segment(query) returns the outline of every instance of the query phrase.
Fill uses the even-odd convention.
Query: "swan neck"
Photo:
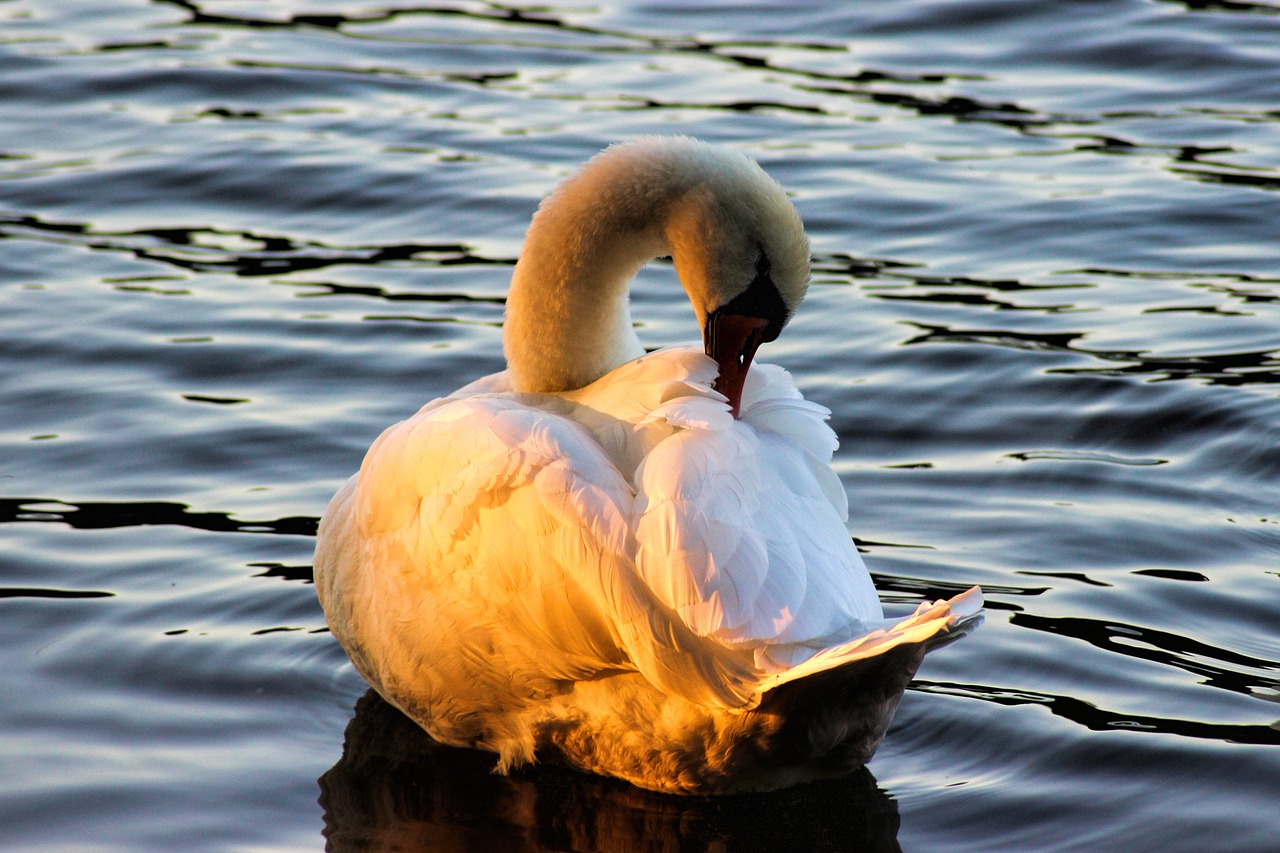
[[[670,255],[702,329],[713,312],[742,298],[763,270],[776,303],[766,340],[772,340],[803,297],[809,274],[809,247],[800,218],[780,187],[749,157],[683,137],[651,137],[607,148],[548,196],[532,219],[508,297],[504,344],[512,387],[517,391],[556,392],[581,388],[644,352],[632,328],[629,306],[629,284],[640,267],[652,258]]]
[[[582,387],[644,353],[632,325],[629,303],[630,282],[646,261],[672,254],[664,229],[676,190],[659,195],[629,192],[625,183],[582,180],[588,173],[564,185],[542,205],[530,226],[513,278],[507,303],[504,348],[514,390],[532,392],[562,392]]]

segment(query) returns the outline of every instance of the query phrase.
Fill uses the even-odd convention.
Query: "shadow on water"
[[[898,851],[898,808],[865,768],[841,780],[811,784],[767,794],[714,797],[684,797],[648,792],[615,780],[586,775],[544,764],[505,776],[493,774],[494,758],[487,753],[442,746],[370,690],[360,699],[346,731],[343,757],[319,779],[325,822],[326,849],[333,852],[375,849],[454,851],[479,849],[583,851],[752,850],[845,850]]]

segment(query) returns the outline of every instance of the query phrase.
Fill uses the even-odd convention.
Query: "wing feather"
[[[716,365],[694,347],[660,351],[625,365],[599,383],[565,395],[511,394],[501,373],[469,386],[475,396],[456,395],[435,401],[376,440],[358,476],[334,498],[317,553],[317,580],[326,607],[332,626],[364,676],[443,741],[496,744],[506,764],[532,755],[532,741],[520,712],[582,680],[637,669],[657,690],[708,706],[749,708],[774,685],[879,651],[943,624],[940,610],[884,630],[878,597],[847,532],[845,491],[829,464],[836,442],[823,407],[803,401],[786,371],[759,364],[749,373],[741,420],[730,417],[724,398],[711,388]]]
[[[744,392],[744,414],[739,421],[727,416],[725,404],[707,394],[670,398],[653,409],[642,425],[663,419],[674,431],[650,449],[636,470],[633,521],[636,537],[636,571],[657,601],[674,612],[693,633],[730,650],[754,649],[756,665],[770,671],[806,659],[825,646],[844,642],[877,624],[882,617],[877,594],[844,526],[847,508],[844,490],[829,464],[837,440],[825,422],[829,410],[803,400],[784,370],[760,364],[747,376],[760,375]]]
[[[522,702],[562,690],[568,682],[631,668],[605,599],[603,578],[630,562],[628,521],[631,488],[584,429],[559,415],[529,407],[507,394],[444,401],[387,430],[372,446],[348,497],[326,515],[326,548],[316,559],[330,589],[340,585],[347,604],[335,612],[366,614],[363,622],[334,625],[335,634],[349,647],[367,679],[406,706],[433,710],[435,735],[455,743],[494,735],[467,730],[481,708],[496,715],[519,712]],[[353,606],[348,602],[364,598],[368,606]]]

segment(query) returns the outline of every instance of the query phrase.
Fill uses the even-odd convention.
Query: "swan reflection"
[[[361,850],[434,851],[492,850],[653,851],[700,850],[897,850],[898,812],[895,804],[865,768],[843,779],[800,786],[773,793],[712,797],[684,797],[647,792],[626,783],[542,764],[504,776],[494,775],[492,754],[440,745],[371,690],[360,699],[346,731],[343,757],[319,779],[328,850],[333,852]]]

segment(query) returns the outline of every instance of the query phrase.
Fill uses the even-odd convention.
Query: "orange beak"
[[[717,362],[720,371],[713,388],[727,398],[734,418],[740,415],[741,397],[746,377],[756,351],[763,340],[769,321],[761,317],[739,314],[713,312],[709,317],[704,332],[704,352]]]

